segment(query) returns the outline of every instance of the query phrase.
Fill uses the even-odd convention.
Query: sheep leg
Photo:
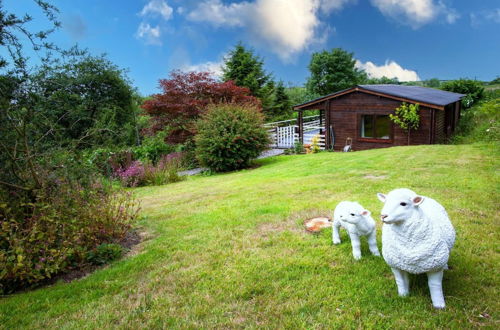
[[[374,230],[370,233],[367,239],[368,239],[368,242],[369,248],[372,254],[376,256],[380,256],[380,254],[379,250],[377,246],[376,237],[376,231]]]
[[[358,260],[361,259],[360,241],[360,237],[356,234],[352,233],[349,233],[350,239],[351,239],[352,251],[354,259]]]
[[[332,227],[332,238],[333,244],[340,244],[341,242],[339,234],[339,230],[341,226],[341,224],[339,220],[334,220]]]
[[[445,308],[445,302],[442,287],[443,270],[435,272],[427,272],[428,280],[428,284],[430,292],[432,302],[434,307],[440,309]]]
[[[409,276],[407,272],[396,268],[391,268],[392,271],[394,275],[398,290],[398,294],[401,296],[407,296],[409,293]]]

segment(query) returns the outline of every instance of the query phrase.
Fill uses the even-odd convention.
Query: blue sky
[[[375,77],[383,75],[397,77],[401,80],[427,79],[431,78],[452,79],[463,77],[490,80],[500,75],[500,2],[496,0],[260,0],[237,1],[205,0],[194,1],[187,0],[52,0],[59,9],[63,28],[52,36],[52,40],[63,47],[70,47],[76,43],[94,54],[106,53],[109,59],[119,66],[129,70],[129,76],[141,94],[146,95],[157,92],[158,79],[167,77],[171,69],[219,71],[224,57],[239,40],[264,59],[265,67],[276,79],[295,85],[302,85],[308,77],[307,65],[313,52],[340,47],[354,53],[359,66]],[[31,12],[34,17],[33,27],[46,26],[46,22],[30,0],[4,0],[4,7],[17,13]]]

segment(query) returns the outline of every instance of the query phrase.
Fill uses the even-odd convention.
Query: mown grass
[[[493,144],[473,145],[442,145],[392,148],[350,153],[323,153],[312,155],[284,156],[261,160],[259,168],[221,175],[193,177],[186,181],[159,187],[139,188],[135,190],[143,205],[141,228],[152,236],[136,253],[81,280],[17,294],[0,300],[0,328],[130,328],[305,328],[466,328],[483,326],[493,328],[499,326],[499,192],[499,147]],[[304,233],[302,222],[305,218],[329,212],[340,200],[349,199],[358,201],[377,215],[382,207],[374,194],[398,187],[408,187],[438,200],[446,207],[457,230],[457,241],[449,263],[451,269],[445,272],[444,286],[447,308],[441,312],[432,308],[425,276],[413,276],[410,297],[399,298],[390,269],[381,258],[371,256],[364,240],[361,261],[353,261],[348,236],[342,231],[343,244],[332,246],[330,229],[316,235]]]

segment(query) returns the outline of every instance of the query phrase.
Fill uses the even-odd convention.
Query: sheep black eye
[[[353,213],[349,214],[352,216],[355,216],[355,214]]]
[[[400,204],[401,206],[405,206],[408,204],[404,202],[401,202]]]

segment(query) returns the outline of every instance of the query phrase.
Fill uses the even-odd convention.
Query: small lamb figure
[[[381,218],[383,222],[382,235],[382,255],[394,274],[400,297],[409,295],[409,278],[408,273],[416,274],[427,273],[428,279],[428,284],[433,305],[436,308],[445,308],[445,302],[442,289],[443,270],[447,268],[448,259],[455,240],[455,231],[443,206],[431,198],[420,196],[408,189],[395,189],[387,195],[377,193],[379,200],[385,203],[381,213]]]
[[[336,207],[334,211],[334,216],[332,236],[333,244],[338,244],[341,242],[339,234],[339,228],[342,227],[346,229],[351,239],[352,250],[354,259],[358,260],[361,258],[360,241],[360,236],[367,236],[369,248],[372,254],[376,256],[380,256],[376,240],[376,224],[371,215],[370,211],[366,210],[358,202],[342,201]]]

